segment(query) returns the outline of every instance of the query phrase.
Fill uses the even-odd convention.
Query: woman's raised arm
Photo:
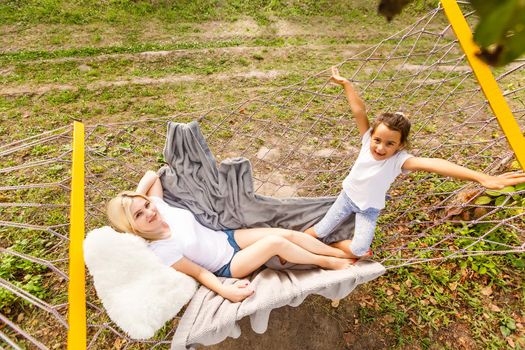
[[[163,189],[159,178],[156,172],[152,171],[153,170],[148,170],[143,176],[137,185],[136,192],[148,196],[153,196],[163,198]]]

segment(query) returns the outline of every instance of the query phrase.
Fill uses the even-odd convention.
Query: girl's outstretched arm
[[[252,295],[254,291],[249,282],[245,280],[240,281],[233,285],[224,285],[214,274],[184,257],[170,266],[178,271],[190,276],[194,278],[209,289],[215,292],[225,298],[233,302],[239,302]]]
[[[152,170],[148,170],[143,176],[137,185],[136,192],[148,196],[155,196],[161,198],[163,197],[163,189],[159,178],[157,174]]]
[[[348,100],[349,104],[356,121],[357,126],[361,136],[367,131],[370,127],[369,121],[366,112],[366,107],[364,102],[359,95],[349,80],[341,76],[340,75],[338,70],[336,67],[332,67],[332,75],[330,79],[333,82],[343,86],[347,100]]]
[[[443,159],[435,158],[427,158],[413,157],[406,160],[401,168],[408,170],[418,171],[418,170],[436,173],[445,176],[453,177],[457,179],[474,181],[478,182],[483,186],[489,189],[499,190],[507,186],[511,186],[522,183],[525,183],[525,173],[508,173],[497,176],[489,175],[463,167]]]

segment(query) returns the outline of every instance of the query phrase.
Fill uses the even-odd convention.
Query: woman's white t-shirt
[[[385,196],[388,190],[395,179],[402,171],[402,166],[407,159],[414,156],[403,150],[399,151],[389,158],[384,160],[375,160],[370,150],[371,136],[371,128],[365,132],[362,138],[362,145],[358,157],[349,174],[343,181],[343,189],[348,196],[361,210],[365,210],[370,207],[378,209],[384,208],[385,204]]]
[[[150,198],[156,206],[163,219],[169,226],[171,233],[171,238],[149,242],[148,247],[158,256],[159,256],[163,263],[169,266],[180,260],[183,256],[211,272],[215,272],[230,261],[233,255],[234,250],[227,240],[227,235],[222,231],[215,231],[204,226],[198,222],[190,211],[170,206],[160,198],[152,196]]]

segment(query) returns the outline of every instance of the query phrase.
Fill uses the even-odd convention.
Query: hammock
[[[145,169],[158,168],[161,163],[166,121],[189,122],[197,119],[217,160],[240,156],[250,159],[254,170],[254,184],[258,194],[280,197],[315,197],[336,195],[359,150],[358,132],[341,89],[328,84],[328,68],[290,86],[277,89],[270,94],[211,110],[129,122],[87,125],[85,138],[86,212],[85,228],[89,230],[106,225],[104,202],[122,190],[134,187]],[[440,7],[419,19],[411,26],[338,64],[341,73],[354,82],[369,107],[371,117],[382,111],[404,111],[413,122],[412,152],[419,156],[440,157],[493,175],[514,168],[515,157],[490,108]],[[33,306],[35,318],[42,327],[29,331],[24,320],[0,315],[0,319],[6,326],[0,330],[0,339],[16,348],[19,341],[40,349],[47,349],[40,336],[43,331],[64,339],[67,327],[68,237],[72,126],[66,126],[0,146],[1,233],[7,239],[13,235],[27,234],[32,240],[1,245],[2,264],[29,266],[41,275],[25,277],[24,273],[0,278],[1,290],[12,298],[12,303]],[[381,218],[373,247],[377,260],[389,270],[411,265],[492,254],[513,254],[525,252],[524,189],[516,187],[502,193],[486,192],[475,184],[455,181],[430,174],[415,173],[398,180],[389,193],[391,198]],[[96,296],[92,283],[88,281],[86,292],[87,302],[88,348],[119,341],[127,347],[139,344],[152,347],[170,343],[176,329],[169,324],[153,339],[141,341],[131,340],[109,320]],[[525,122],[525,110],[522,103],[523,87],[513,86],[513,77],[522,74],[525,62],[521,60],[497,72],[496,80],[504,90],[504,97],[522,129]],[[32,279],[46,282],[47,293],[31,287]],[[40,198],[39,202],[27,202],[27,197]]]

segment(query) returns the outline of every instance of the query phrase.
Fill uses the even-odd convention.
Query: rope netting
[[[358,153],[360,144],[359,134],[341,88],[328,83],[329,70],[325,70],[298,83],[249,100],[203,112],[121,123],[91,125],[86,127],[86,231],[107,224],[104,208],[106,201],[120,191],[133,188],[146,169],[158,169],[163,163],[162,150],[164,146],[167,121],[189,122],[197,119],[217,160],[240,156],[249,158],[252,162],[257,193],[276,197],[338,195],[342,182]],[[418,156],[443,158],[489,174],[497,174],[518,168],[514,156],[488,104],[442,11],[439,7],[405,29],[339,64],[340,73],[353,81],[367,105],[370,117],[385,111],[404,111],[412,121],[411,152]],[[5,325],[0,336],[8,344],[16,348],[17,342],[44,348],[58,339],[65,339],[67,304],[67,260],[71,142],[71,127],[65,127],[0,147],[2,158],[0,210],[2,214],[0,225],[2,248],[2,266],[13,265],[17,273],[1,276],[2,293],[11,296],[7,307],[16,308],[17,303],[30,304],[36,308],[31,319],[1,316]],[[525,249],[525,188],[517,186],[501,192],[486,191],[478,185],[426,173],[411,173],[398,179],[389,194],[391,198],[381,216],[373,245],[378,260],[389,269],[420,263],[458,258],[492,254],[523,253]],[[157,348],[171,342],[178,319],[164,327],[153,340],[132,341],[110,321],[96,296],[92,283],[88,280],[88,347],[95,349],[118,343],[121,348]],[[519,61],[494,74],[523,132],[525,121],[523,61]],[[33,290],[31,280],[45,279],[43,290]],[[38,203],[25,203],[27,197],[39,199]],[[37,275],[24,274],[24,269],[41,272]],[[469,21],[474,21],[470,13],[465,15]],[[23,240],[13,239],[22,235],[28,237]]]

